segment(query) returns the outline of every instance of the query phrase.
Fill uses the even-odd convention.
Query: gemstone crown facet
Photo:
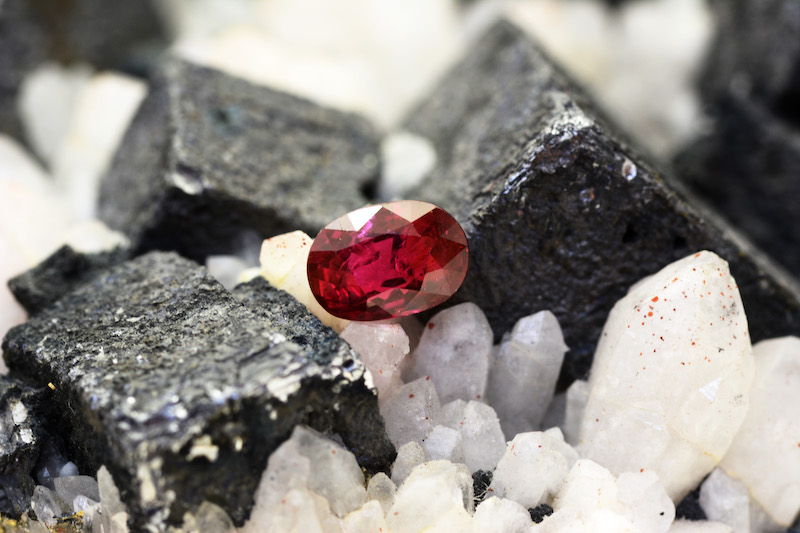
[[[307,274],[312,293],[321,305],[334,316],[351,320],[370,321],[411,315],[431,308],[449,299],[461,285],[466,275],[468,264],[468,246],[464,231],[449,213],[428,202],[405,200],[368,206],[343,215],[322,229],[312,244],[307,263]]]

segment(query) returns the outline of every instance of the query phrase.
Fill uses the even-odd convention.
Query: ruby
[[[468,268],[468,247],[464,231],[450,214],[435,205],[419,201],[397,201],[360,208],[340,217],[322,229],[312,244],[308,257],[307,270],[311,290],[318,302],[332,315],[351,320],[370,321],[411,315],[431,308],[449,299],[462,284]]]

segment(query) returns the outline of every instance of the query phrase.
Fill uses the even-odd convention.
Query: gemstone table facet
[[[406,200],[369,206],[355,210],[336,219],[321,230],[312,245],[307,264],[308,279],[312,292],[321,305],[333,315],[350,320],[369,321],[411,315],[431,308],[449,299],[463,282],[468,266],[468,247],[464,231],[450,214],[430,203]]]

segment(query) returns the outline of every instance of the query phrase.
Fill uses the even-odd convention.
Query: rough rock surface
[[[691,143],[677,157],[675,163],[678,174],[705,199],[729,217],[732,223],[738,227],[791,272],[797,272],[800,267],[800,219],[795,200],[800,194],[800,130],[781,117],[773,114],[762,104],[731,92],[707,103],[712,117],[712,129]]]
[[[149,93],[125,136],[100,190],[100,216],[113,228],[125,232],[137,249],[172,249],[199,260],[209,255],[233,253],[247,231],[265,237],[298,229],[314,234],[329,221],[366,203],[361,191],[372,183],[379,169],[377,132],[361,117],[325,108],[293,96],[254,85],[222,73],[175,59],[167,59],[153,76]]]
[[[0,131],[21,138],[21,126],[16,111],[17,91],[26,73],[47,59],[67,63],[86,61],[102,68],[114,68],[141,72],[149,55],[145,47],[161,41],[163,33],[160,22],[149,2],[108,2],[104,0],[78,0],[67,2],[50,2],[23,0],[4,0],[0,12],[0,69]]]
[[[762,0],[757,2],[720,0],[712,0],[712,4],[717,22],[717,34],[700,79],[701,87],[707,98],[712,99],[729,91],[732,85],[738,90],[745,92],[753,99],[763,103],[777,114],[800,124],[800,41],[796,38],[800,31],[800,9],[794,0]]]
[[[30,387],[17,380],[4,376],[0,376],[0,490],[0,514],[12,517],[17,517],[30,508],[31,497],[36,484],[33,478],[33,471],[39,456],[43,436],[43,415],[46,404],[46,395],[44,389]]]
[[[454,302],[468,300],[477,303],[486,313],[496,337],[511,329],[516,319],[549,308],[559,320],[571,351],[566,357],[561,382],[562,388],[588,372],[592,352],[610,308],[635,281],[696,250],[711,249],[729,261],[743,297],[754,339],[783,335],[800,328],[800,289],[737,238],[715,216],[705,212],[683,190],[651,169],[598,118],[592,107],[529,39],[509,23],[499,22],[409,117],[405,128],[432,140],[437,150],[438,165],[412,197],[438,204],[454,215],[466,231],[470,247],[470,271]]]
[[[162,531],[167,523],[180,523],[183,513],[205,500],[221,505],[238,523],[246,518],[254,492],[269,455],[299,422],[337,433],[367,468],[387,467],[392,455],[378,411],[376,394],[365,382],[366,369],[344,341],[325,343],[325,333],[317,332],[303,345],[288,341],[260,315],[235,299],[201,267],[172,253],[153,252],[108,270],[9,333],[3,345],[5,359],[12,371],[34,376],[41,384],[52,383],[52,401],[62,415],[60,427],[83,471],[95,471],[102,463],[108,467],[131,513],[137,530]]]
[[[56,301],[82,284],[91,280],[100,271],[129,259],[131,251],[120,246],[112,251],[92,254],[85,254],[74,250],[66,244],[35,267],[9,280],[8,285],[13,295],[31,316],[52,305]]]
[[[794,0],[764,0],[756,2],[717,0],[712,3],[717,21],[717,33],[699,83],[711,129],[687,145],[676,161],[679,175],[759,245],[793,273],[800,269],[800,235],[796,230],[800,222],[795,200],[800,194],[800,49],[800,7]]]

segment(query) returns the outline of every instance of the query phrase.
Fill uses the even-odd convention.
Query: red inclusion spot
[[[651,299],[653,300],[650,301],[655,302],[656,302],[660,299],[657,296]]]

